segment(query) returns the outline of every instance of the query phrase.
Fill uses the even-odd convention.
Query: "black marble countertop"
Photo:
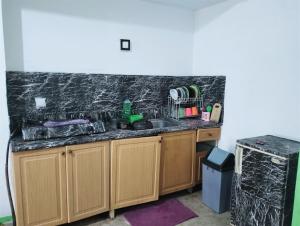
[[[269,135],[265,135],[267,136],[262,136],[245,139],[241,139],[237,141],[238,143],[243,145],[252,147],[253,148],[258,149],[265,152],[284,157],[289,157],[289,156],[297,153],[300,152],[300,142],[295,141],[275,136]],[[263,143],[264,144],[259,144],[259,143]]]
[[[88,135],[71,137],[52,139],[45,140],[27,141],[23,141],[23,140],[21,135],[14,137],[11,142],[12,146],[12,152],[17,152],[33,150],[40,149],[44,149],[62,146],[80,144],[100,141],[121,139],[139,137],[154,136],[163,133],[190,130],[202,128],[214,128],[221,127],[222,123],[206,122],[199,119],[186,119],[184,120],[180,120],[178,126],[151,129],[143,130],[117,130],[109,131],[104,133]]]

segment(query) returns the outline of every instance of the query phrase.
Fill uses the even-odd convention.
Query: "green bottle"
[[[122,117],[124,121],[125,120],[127,123],[129,118],[129,117],[131,114],[131,110],[132,104],[131,102],[127,97],[123,103]]]

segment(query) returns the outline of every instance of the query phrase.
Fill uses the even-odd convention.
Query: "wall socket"
[[[46,107],[46,98],[39,97],[35,97],[36,109],[46,108],[44,107]]]

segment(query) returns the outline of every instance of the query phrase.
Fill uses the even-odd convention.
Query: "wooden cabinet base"
[[[49,151],[40,151],[16,153],[13,157],[14,163],[15,186],[16,198],[16,206],[17,226],[41,225],[44,226],[57,225],[67,223],[67,210],[66,177],[66,165],[65,148],[56,148]]]
[[[114,141],[111,144],[111,210],[115,209],[153,201],[158,199],[159,179],[160,151],[160,143],[161,137],[152,137],[129,139]]]
[[[161,162],[160,185],[160,195],[163,195],[186,189],[194,187],[194,168],[195,164],[196,144],[196,131],[184,131],[186,132],[168,133],[162,135],[162,153]]]
[[[67,162],[68,200],[68,222],[72,222],[105,212],[109,210],[109,141],[89,144],[77,145],[67,147]]]
[[[16,213],[18,226],[32,226],[36,225],[43,226],[47,226],[58,225],[83,219],[109,210],[109,142],[101,142],[97,143],[70,146],[61,148],[56,148],[49,150],[44,150],[29,152],[15,153],[13,157],[14,161],[15,184],[16,196]]]
[[[115,210],[111,210],[110,209],[109,214],[110,219],[114,219],[115,217]]]

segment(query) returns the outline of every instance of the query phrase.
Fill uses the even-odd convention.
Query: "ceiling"
[[[221,2],[226,0],[143,0],[145,1],[158,3],[166,5],[171,5],[183,8],[188,8],[186,9],[195,10],[199,9]]]

